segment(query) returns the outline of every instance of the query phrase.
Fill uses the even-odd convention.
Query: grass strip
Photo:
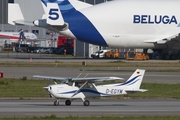
[[[11,78],[7,79],[0,79],[0,98],[17,98],[21,99],[40,98],[49,98],[49,96],[47,93],[47,91],[42,88],[48,85],[48,84],[54,84],[53,82],[49,83],[49,81],[47,80],[29,80],[25,78],[19,79],[14,79]],[[169,98],[180,99],[180,84],[166,84],[148,83],[142,83],[141,88],[142,89],[148,89],[148,91],[143,93],[139,93],[126,95],[114,96],[112,97],[119,98],[129,97],[132,98]]]
[[[111,116],[97,117],[70,117],[72,116],[68,117],[60,118],[56,117],[56,115],[52,114],[53,115],[43,117],[39,117],[25,118],[0,118],[0,120],[180,120],[180,116],[159,116],[151,117],[147,116],[133,117],[115,117]]]
[[[47,62],[0,62],[0,66],[15,67],[55,67],[53,66],[60,67],[83,67],[81,66],[90,67],[180,67],[180,62],[177,61],[173,62],[134,62],[136,61],[132,62],[127,62],[123,61],[119,60],[121,61],[107,62],[102,62],[100,63],[102,64],[98,64],[101,62],[93,62],[89,61],[91,62],[86,62],[86,65],[81,65],[83,64],[81,63],[85,61],[74,62],[65,62],[61,61]]]

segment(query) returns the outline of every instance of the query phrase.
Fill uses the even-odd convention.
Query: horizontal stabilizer
[[[13,21],[15,25],[21,25],[34,26],[33,22],[26,21],[22,20],[16,20],[18,21]]]
[[[145,92],[149,90],[143,89],[139,89],[137,90],[124,90],[128,93],[126,94],[130,94],[138,92]]]

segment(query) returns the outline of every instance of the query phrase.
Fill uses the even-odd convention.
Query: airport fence
[[[68,57],[72,58],[75,56],[71,55],[63,55],[49,54],[35,53],[26,53],[12,52],[0,52],[0,58],[19,58],[23,59],[24,57],[24,59],[31,58],[57,58]]]
[[[70,54],[65,54],[67,55],[61,54],[54,54],[38,53],[23,53],[19,52],[5,51],[1,51],[0,54],[0,58],[15,58],[13,59],[17,58],[21,59],[36,58],[36,59],[40,58],[38,59],[45,58],[49,59],[54,58],[91,58],[91,54],[90,56],[89,53],[83,54],[85,53],[78,53],[79,56],[77,56]],[[125,57],[125,55],[122,51],[120,54],[119,52],[119,57],[120,59],[124,59]]]

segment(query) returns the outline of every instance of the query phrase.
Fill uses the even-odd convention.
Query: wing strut
[[[79,88],[80,89],[76,91],[71,97],[75,96],[84,86],[89,82],[87,81]]]

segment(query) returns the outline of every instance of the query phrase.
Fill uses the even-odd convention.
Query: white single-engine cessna
[[[144,89],[140,89],[140,86],[142,82],[145,71],[146,70],[137,69],[126,82],[122,83],[111,84],[101,85],[96,86],[95,83],[96,82],[104,82],[118,80],[123,80],[123,78],[115,77],[101,77],[81,78],[64,78],[58,77],[42,76],[36,75],[32,76],[35,78],[39,78],[57,80],[62,80],[64,81],[60,84],[57,84],[55,81],[55,84],[51,85],[47,86],[49,87],[43,87],[48,91],[51,96],[57,99],[54,103],[55,106],[59,105],[59,99],[67,99],[65,102],[65,103],[68,107],[74,99],[82,99],[84,104],[84,106],[89,106],[90,102],[87,100],[85,100],[85,98],[96,97],[110,96],[117,95],[129,94],[130,93],[143,92],[148,91]],[[71,82],[74,84],[70,85],[66,84],[69,82]],[[81,86],[78,84],[82,83],[82,85]]]

